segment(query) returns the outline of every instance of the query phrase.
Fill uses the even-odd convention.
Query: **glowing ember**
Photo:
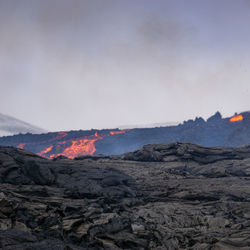
[[[242,121],[243,120],[243,116],[241,115],[237,115],[235,116],[234,116],[230,118],[230,122],[235,122]]]

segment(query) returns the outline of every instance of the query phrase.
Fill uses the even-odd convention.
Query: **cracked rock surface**
[[[0,147],[0,250],[34,250],[123,249],[170,249],[211,249],[215,250],[224,249],[250,249],[250,145],[238,148],[209,148],[190,143],[171,143],[158,145],[147,145],[137,151],[119,156],[114,156],[79,157],[75,160],[60,158],[53,161],[45,159],[23,150],[10,147]]]

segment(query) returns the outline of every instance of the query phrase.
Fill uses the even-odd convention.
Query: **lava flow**
[[[42,156],[46,154],[52,150],[53,146],[51,144],[51,146],[45,149],[39,153],[36,153],[41,156]]]
[[[122,134],[126,133],[126,130],[120,130],[118,131],[112,131],[111,130],[110,135]]]
[[[71,146],[65,149],[64,150],[62,154],[59,154],[70,158],[75,158],[76,156],[83,155],[93,155],[96,150],[95,146],[95,142],[100,139],[98,138],[94,139],[87,139],[73,140]]]
[[[62,153],[56,154],[55,154],[52,156],[49,157],[52,158],[60,156],[60,155],[65,156],[72,159],[78,156],[83,155],[92,155],[96,152],[95,143],[98,139],[99,140],[104,138],[101,136],[96,132],[95,134],[90,136],[86,136],[84,139],[80,139],[74,140],[71,141],[72,145],[64,149]]]
[[[69,135],[68,134],[67,132],[58,132],[55,138],[51,139],[46,142],[43,142],[47,147],[41,151],[37,153],[40,156],[52,159],[57,157],[60,156],[65,156],[72,159],[79,156],[84,155],[93,155],[96,151],[95,142],[104,138],[104,137],[122,134],[126,133],[126,130],[118,130],[116,131],[110,131],[103,134],[98,134],[98,132],[95,132],[94,134],[87,136],[76,138],[64,138]],[[17,147],[22,148],[26,145],[22,144],[21,144]]]
[[[230,118],[230,122],[235,122],[242,121],[243,120],[243,116],[241,115],[237,115],[235,116],[234,116]]]

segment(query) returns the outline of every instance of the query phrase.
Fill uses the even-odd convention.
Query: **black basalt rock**
[[[55,180],[55,176],[54,175],[48,166],[44,165],[45,166],[41,166],[35,161],[30,160],[30,161],[25,162],[24,167],[24,172],[27,177],[31,180],[35,182],[35,184],[42,185],[49,185],[53,184]]]
[[[156,249],[188,249],[192,250],[205,249],[234,249],[245,250],[250,248],[249,228],[250,208],[250,145],[237,148],[203,147],[193,143],[184,143],[174,142],[169,144],[146,145],[139,150],[118,157],[80,157],[76,160],[66,159],[60,159],[53,161],[42,158],[25,151],[7,147],[0,147],[0,250],[100,250],[114,250],[125,249],[129,250]]]
[[[211,122],[209,123],[220,121],[222,118],[222,116],[218,110],[216,113],[207,119],[207,122]]]

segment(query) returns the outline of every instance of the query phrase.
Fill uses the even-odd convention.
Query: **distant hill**
[[[40,128],[32,125],[23,121],[17,119],[13,117],[6,115],[0,113],[0,137],[3,136],[8,136],[15,135],[21,133],[30,133],[35,134],[46,133],[47,131]]]

